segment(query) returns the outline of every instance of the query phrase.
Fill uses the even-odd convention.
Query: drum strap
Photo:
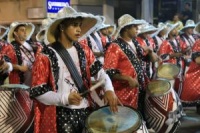
[[[66,49],[58,42],[57,43],[51,46],[51,47],[55,49],[62,59],[69,71],[78,89],[79,93],[82,93],[86,91],[87,90],[86,87],[83,82],[82,78],[79,73],[70,55]]]
[[[91,33],[92,38],[93,38],[97,45],[101,53],[102,51],[103,53],[103,47],[97,38],[94,34],[95,33]]]

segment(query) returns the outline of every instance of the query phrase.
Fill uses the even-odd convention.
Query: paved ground
[[[184,110],[186,114],[186,116],[184,116],[181,120],[182,124],[181,125],[177,131],[177,133],[200,133],[200,115],[196,113],[196,109],[195,107],[192,107],[188,108],[184,108]]]

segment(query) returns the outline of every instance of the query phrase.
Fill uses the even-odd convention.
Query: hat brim
[[[198,22],[195,27],[194,30],[195,35],[196,34],[200,34],[200,22]]]
[[[169,33],[173,30],[179,27],[179,23],[175,23],[177,24],[173,24],[173,26],[168,30],[166,34],[168,38]]]
[[[81,34],[79,40],[80,40],[87,36],[95,30],[96,25],[99,25],[100,21],[98,18],[91,14],[84,14],[84,15],[80,13],[75,13],[77,14],[72,14],[72,15],[56,19],[51,23],[47,29],[46,33],[45,31],[46,42],[50,43],[50,44],[56,41],[55,36],[55,32],[58,27],[58,26],[64,19],[69,18],[75,18],[79,17],[83,18],[81,28]]]
[[[0,33],[0,40],[2,40],[7,34],[9,30],[9,29],[10,28],[6,27],[0,25],[1,32]],[[3,33],[2,31],[3,29]]]
[[[36,40],[39,42],[43,42],[44,40],[45,32],[46,28],[44,28],[40,30],[36,35]]]
[[[164,26],[160,28],[158,28],[158,30],[151,35],[152,37],[157,35],[162,31],[166,29],[166,27]]]
[[[10,29],[8,33],[8,35],[7,42],[10,43],[15,40],[13,36],[14,31],[17,26],[21,25],[25,25],[26,29],[26,36],[27,34],[26,40],[29,40],[31,37],[35,29],[35,26],[31,23],[19,23],[13,27],[10,27]]]
[[[144,20],[135,20],[131,22],[121,26],[117,28],[117,33],[116,31],[115,38],[117,38],[118,37],[121,30],[125,27],[131,25],[140,25],[148,23]]]
[[[156,33],[155,32],[159,29],[157,28],[149,28],[151,29],[147,29],[142,31],[138,33],[139,34],[137,35],[142,34],[150,32],[154,32],[150,34]]]
[[[183,31],[188,28],[195,28],[195,25],[189,25],[184,27],[179,31]]]

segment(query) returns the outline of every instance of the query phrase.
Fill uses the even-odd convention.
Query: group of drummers
[[[104,16],[89,14],[91,13],[78,12],[70,6],[66,6],[59,11],[54,19],[47,18],[42,21],[41,28],[35,37],[37,41],[31,39],[35,31],[35,27],[32,23],[16,22],[11,23],[10,27],[0,26],[0,114],[0,132],[5,133],[96,133],[128,133],[139,132],[171,133],[176,132],[180,124],[180,120],[184,113],[183,106],[196,106],[198,115],[200,112],[200,79],[199,75],[200,71],[200,23],[195,24],[193,20],[188,20],[182,29],[178,31],[179,24],[165,23],[160,22],[156,27],[142,19],[136,19],[128,14],[122,15],[118,20],[116,25],[107,24]]]

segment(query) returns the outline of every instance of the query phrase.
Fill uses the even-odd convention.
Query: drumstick
[[[89,93],[94,90],[101,86],[101,85],[105,83],[105,79],[104,79],[100,81],[96,83],[96,84],[89,88],[91,89],[87,90],[80,94],[82,96],[87,95],[85,94]]]

